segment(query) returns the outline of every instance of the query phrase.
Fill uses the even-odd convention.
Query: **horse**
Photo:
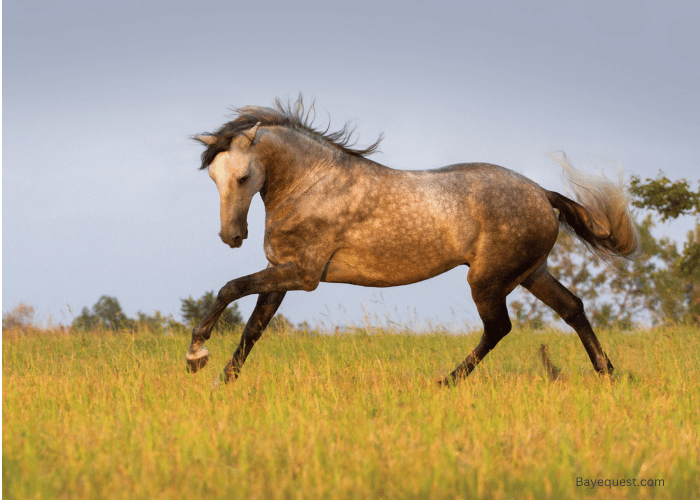
[[[623,188],[604,178],[584,176],[568,165],[565,155],[562,160],[577,201],[544,188],[524,176],[500,166],[484,163],[457,164],[430,170],[396,170],[366,158],[377,150],[383,135],[365,149],[356,148],[349,122],[336,132],[314,129],[315,106],[306,107],[301,96],[296,102],[276,100],[273,107],[247,106],[233,110],[235,118],[216,131],[192,137],[206,147],[201,156],[201,170],[207,170],[220,192],[220,239],[232,248],[239,248],[248,235],[247,216],[252,197],[259,192],[265,207],[264,251],[268,262],[266,269],[229,281],[220,289],[213,307],[193,330],[186,358],[188,371],[195,373],[205,366],[210,356],[204,345],[221,313],[231,302],[255,293],[258,301],[243,331],[237,349],[224,368],[221,378],[225,383],[237,378],[247,357],[289,290],[313,291],[321,282],[344,283],[368,287],[399,286],[426,280],[463,264],[469,267],[467,280],[484,329],[480,341],[467,357],[441,384],[450,385],[466,377],[512,328],[505,298],[520,284],[548,306],[576,331],[597,373],[611,376],[614,368],[600,344],[585,313],[583,302],[547,271],[547,259],[561,227],[573,233],[602,257],[632,256],[639,245]]]

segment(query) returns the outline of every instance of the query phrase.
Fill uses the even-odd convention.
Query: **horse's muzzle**
[[[248,230],[246,226],[244,234],[242,237],[240,234],[233,235],[224,233],[223,231],[219,233],[219,235],[222,241],[232,248],[237,248],[241,247],[244,239],[247,239],[248,235]]]

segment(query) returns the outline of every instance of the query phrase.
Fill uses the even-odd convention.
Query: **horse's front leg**
[[[232,378],[236,379],[240,373],[241,368],[255,344],[260,338],[264,330],[278,309],[286,293],[287,292],[278,292],[259,295],[255,308],[248,321],[242,333],[240,343],[232,357],[226,365],[221,376],[223,382],[228,383]]]
[[[203,346],[204,342],[210,338],[211,332],[217,320],[230,303],[245,296],[253,294],[272,294],[289,290],[305,288],[300,279],[297,267],[293,262],[282,265],[271,267],[259,272],[230,281],[220,290],[212,308],[199,324],[193,329],[191,342],[186,356],[188,371],[194,373],[204,367],[208,361],[209,351]],[[280,303],[284,294],[279,299]]]

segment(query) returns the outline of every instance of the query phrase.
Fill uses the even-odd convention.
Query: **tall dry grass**
[[[597,499],[696,498],[700,495],[700,416],[700,335],[697,329],[678,327],[631,333],[602,332],[599,336],[618,372],[613,382],[596,376],[577,336],[555,332],[511,332],[465,382],[447,390],[434,383],[461,362],[478,340],[478,334],[453,335],[437,331],[418,335],[400,331],[368,332],[361,330],[335,335],[313,335],[306,333],[267,333],[253,351],[237,383],[212,390],[211,384],[235,346],[236,338],[216,336],[208,344],[214,361],[195,377],[184,372],[184,353],[189,339],[182,335],[108,333],[7,335],[3,340],[3,499],[333,498]],[[663,486],[576,486],[590,479],[662,479]],[[564,376],[552,383],[540,362],[540,344],[549,345],[549,356]]]

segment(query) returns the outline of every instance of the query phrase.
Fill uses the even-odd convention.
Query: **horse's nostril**
[[[238,247],[242,245],[242,239],[240,236],[236,236],[234,239],[233,243],[234,247]]]

